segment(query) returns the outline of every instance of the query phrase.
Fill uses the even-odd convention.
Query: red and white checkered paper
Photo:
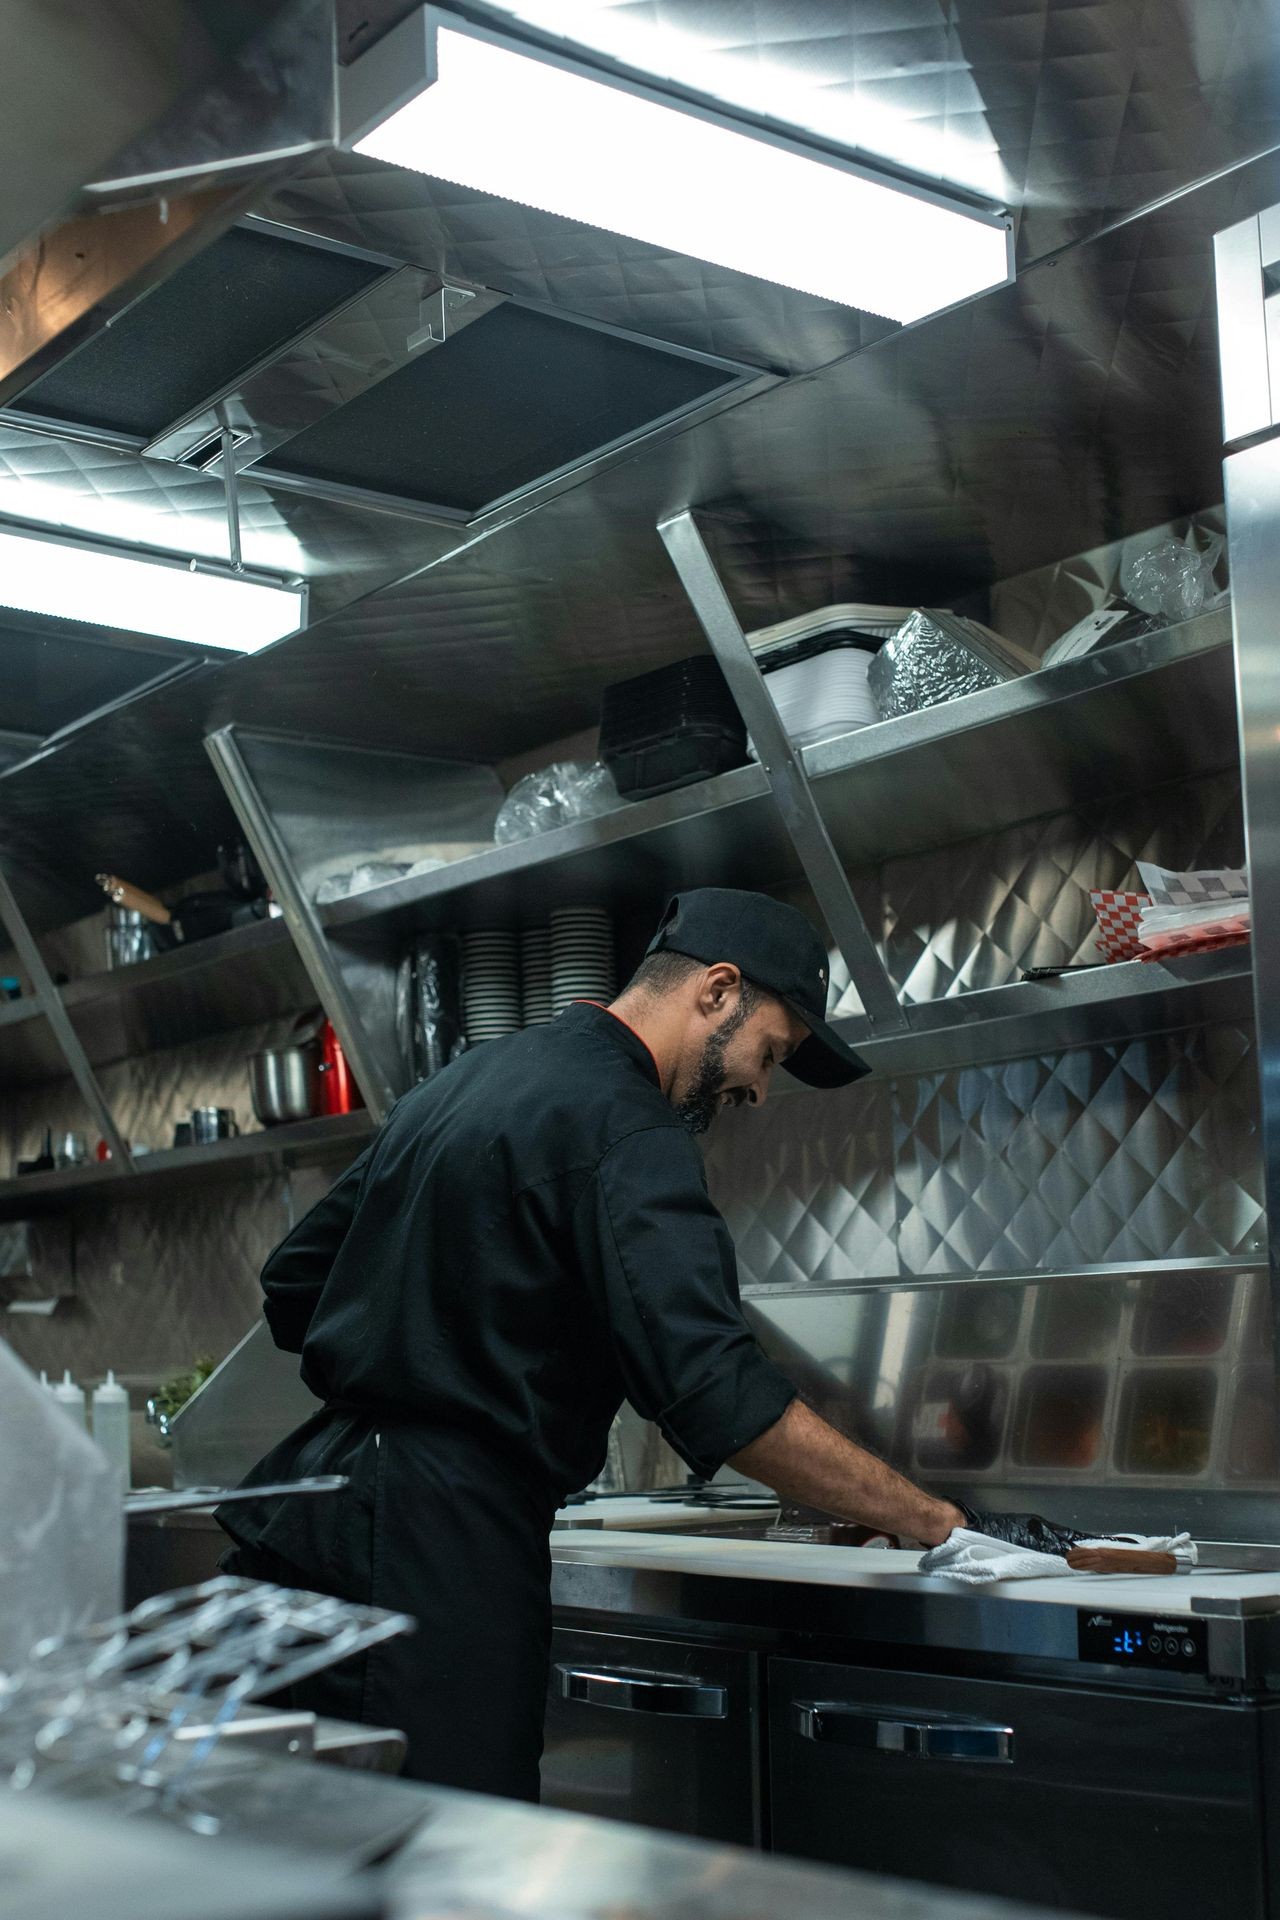
[[[1109,962],[1117,963],[1142,957],[1139,938],[1141,909],[1151,903],[1147,894],[1106,890],[1092,890],[1089,896],[1095,912],[1101,936],[1096,945]]]
[[[1141,910],[1152,903],[1146,894],[1093,889],[1090,894],[1101,936],[1096,945],[1110,963],[1138,960],[1150,962],[1186,954],[1212,951],[1247,943],[1250,937],[1248,914],[1220,916],[1210,927],[1173,930],[1150,936],[1146,945],[1141,942]]]
[[[1234,915],[1219,915],[1212,923],[1189,929],[1171,929],[1147,935],[1138,958],[1156,960],[1192,952],[1202,952],[1245,943],[1250,939],[1251,924],[1248,911]]]

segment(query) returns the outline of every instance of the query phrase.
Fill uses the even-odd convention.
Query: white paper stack
[[[1203,950],[1225,944],[1234,944],[1251,934],[1251,905],[1247,869],[1224,869],[1176,872],[1145,861],[1136,863],[1150,902],[1139,911],[1139,945],[1150,953],[1170,953]]]

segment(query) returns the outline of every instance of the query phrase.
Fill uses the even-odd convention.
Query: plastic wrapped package
[[[82,1428],[78,1428],[6,1346],[0,1342],[0,1676],[17,1671],[40,1639],[74,1632],[119,1612],[122,1602],[124,1527],[123,1505],[113,1469]]]
[[[975,624],[946,613],[918,610],[909,617],[892,639],[884,643],[872,659],[866,680],[881,719],[894,718],[997,685],[1022,670],[1022,662],[1006,655],[997,638]]]
[[[1221,535],[1208,535],[1202,549],[1193,530],[1185,540],[1169,536],[1132,552],[1124,560],[1121,571],[1121,585],[1131,605],[1171,623],[1190,619],[1226,597],[1214,580],[1214,570],[1224,551],[1225,543]]]
[[[600,761],[594,763],[556,762],[521,779],[511,790],[497,816],[493,833],[496,844],[509,845],[544,832],[609,812],[621,805],[621,799],[609,769]]]
[[[329,904],[405,876],[408,870],[407,864],[399,862],[370,862],[362,863],[351,869],[328,876],[317,888],[314,897],[317,905]]]
[[[426,856],[413,863],[373,860],[361,863],[350,869],[330,875],[317,886],[314,898],[316,904],[321,905],[332,903],[399,879],[410,878],[436,870],[449,863],[435,856]]]

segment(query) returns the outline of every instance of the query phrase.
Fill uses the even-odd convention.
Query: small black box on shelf
[[[747,732],[717,661],[710,654],[693,656],[606,688],[602,694],[600,752],[624,798],[639,799],[669,791],[742,765],[747,759]]]

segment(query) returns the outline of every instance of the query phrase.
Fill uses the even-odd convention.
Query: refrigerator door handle
[[[919,1759],[1013,1764],[1015,1729],[999,1723],[948,1717],[909,1714],[837,1702],[798,1701],[794,1703],[795,1726],[802,1738],[869,1752],[898,1753]]]
[[[728,1689],[693,1677],[639,1672],[635,1670],[558,1664],[555,1669],[557,1689],[564,1700],[640,1713],[722,1720],[728,1716]]]

